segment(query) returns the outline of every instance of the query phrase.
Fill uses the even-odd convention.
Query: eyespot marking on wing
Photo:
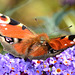
[[[1,37],[4,37],[5,41],[10,44],[20,43],[22,40],[23,39],[16,38],[12,38],[4,36]]]
[[[8,24],[10,22],[10,18],[9,17],[2,14],[0,14],[1,19],[0,17],[0,23],[4,23],[3,24],[5,23]]]
[[[14,39],[13,38],[5,37],[4,37],[6,42],[12,44],[14,43]]]

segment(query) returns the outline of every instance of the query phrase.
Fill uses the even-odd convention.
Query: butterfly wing
[[[0,14],[0,34],[4,36],[15,38],[25,38],[31,35],[31,36],[37,33],[34,32],[23,24],[16,21],[10,18],[9,17],[2,14]]]
[[[29,46],[29,41],[27,41],[31,38],[35,37],[36,35],[36,33],[31,30],[23,24],[16,21],[10,18],[9,17],[2,14],[0,14],[0,41],[4,48],[4,50],[6,50],[12,54],[18,57],[24,57],[24,54],[27,54],[25,53],[26,51],[24,50],[28,50],[24,48],[27,48],[28,44]]]
[[[66,35],[68,36],[64,36],[56,38],[50,40],[50,46],[54,49],[56,50],[65,49],[74,45],[75,45],[75,35]]]

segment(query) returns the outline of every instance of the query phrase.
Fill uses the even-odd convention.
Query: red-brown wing
[[[50,39],[50,45],[53,49],[58,50],[67,48],[73,46],[75,43],[75,35],[70,35],[68,36],[64,36],[52,39]]]
[[[6,50],[10,53],[18,57],[23,57],[24,58],[27,53],[26,53],[28,50],[28,45],[29,45],[31,41],[28,41],[32,39],[30,38],[34,38],[36,35],[36,33],[35,33],[27,27],[21,23],[18,22],[10,18],[9,17],[2,14],[0,14],[0,41],[4,48],[4,50]]]
[[[10,18],[9,17],[2,14],[0,14],[0,34],[4,36],[15,38],[28,38],[26,37],[30,36],[37,34],[35,33],[23,24],[16,21]]]

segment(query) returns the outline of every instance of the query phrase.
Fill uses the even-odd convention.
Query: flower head
[[[75,61],[75,46],[74,46],[70,48],[69,48],[60,54],[58,55],[55,56],[57,57],[51,57],[44,61],[45,60],[35,60],[29,61],[29,60],[25,62],[24,59],[16,58],[13,56],[9,54],[1,55],[0,53],[0,74],[3,75],[8,75],[6,74],[13,75],[35,75],[33,74],[38,75],[51,75],[49,74],[54,75],[65,75],[63,74],[68,75],[74,75],[75,73],[75,63],[74,65]]]

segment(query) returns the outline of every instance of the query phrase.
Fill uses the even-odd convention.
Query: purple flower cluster
[[[31,61],[29,60],[25,62],[24,59],[16,58],[13,56],[9,54],[3,55],[0,54],[0,75],[75,75],[75,46],[74,46],[70,48],[69,48],[60,54],[55,57],[51,57],[44,61],[45,60],[33,60]]]
[[[73,6],[71,5],[75,5],[75,0],[60,0],[62,4],[62,5],[66,5],[67,4]]]

